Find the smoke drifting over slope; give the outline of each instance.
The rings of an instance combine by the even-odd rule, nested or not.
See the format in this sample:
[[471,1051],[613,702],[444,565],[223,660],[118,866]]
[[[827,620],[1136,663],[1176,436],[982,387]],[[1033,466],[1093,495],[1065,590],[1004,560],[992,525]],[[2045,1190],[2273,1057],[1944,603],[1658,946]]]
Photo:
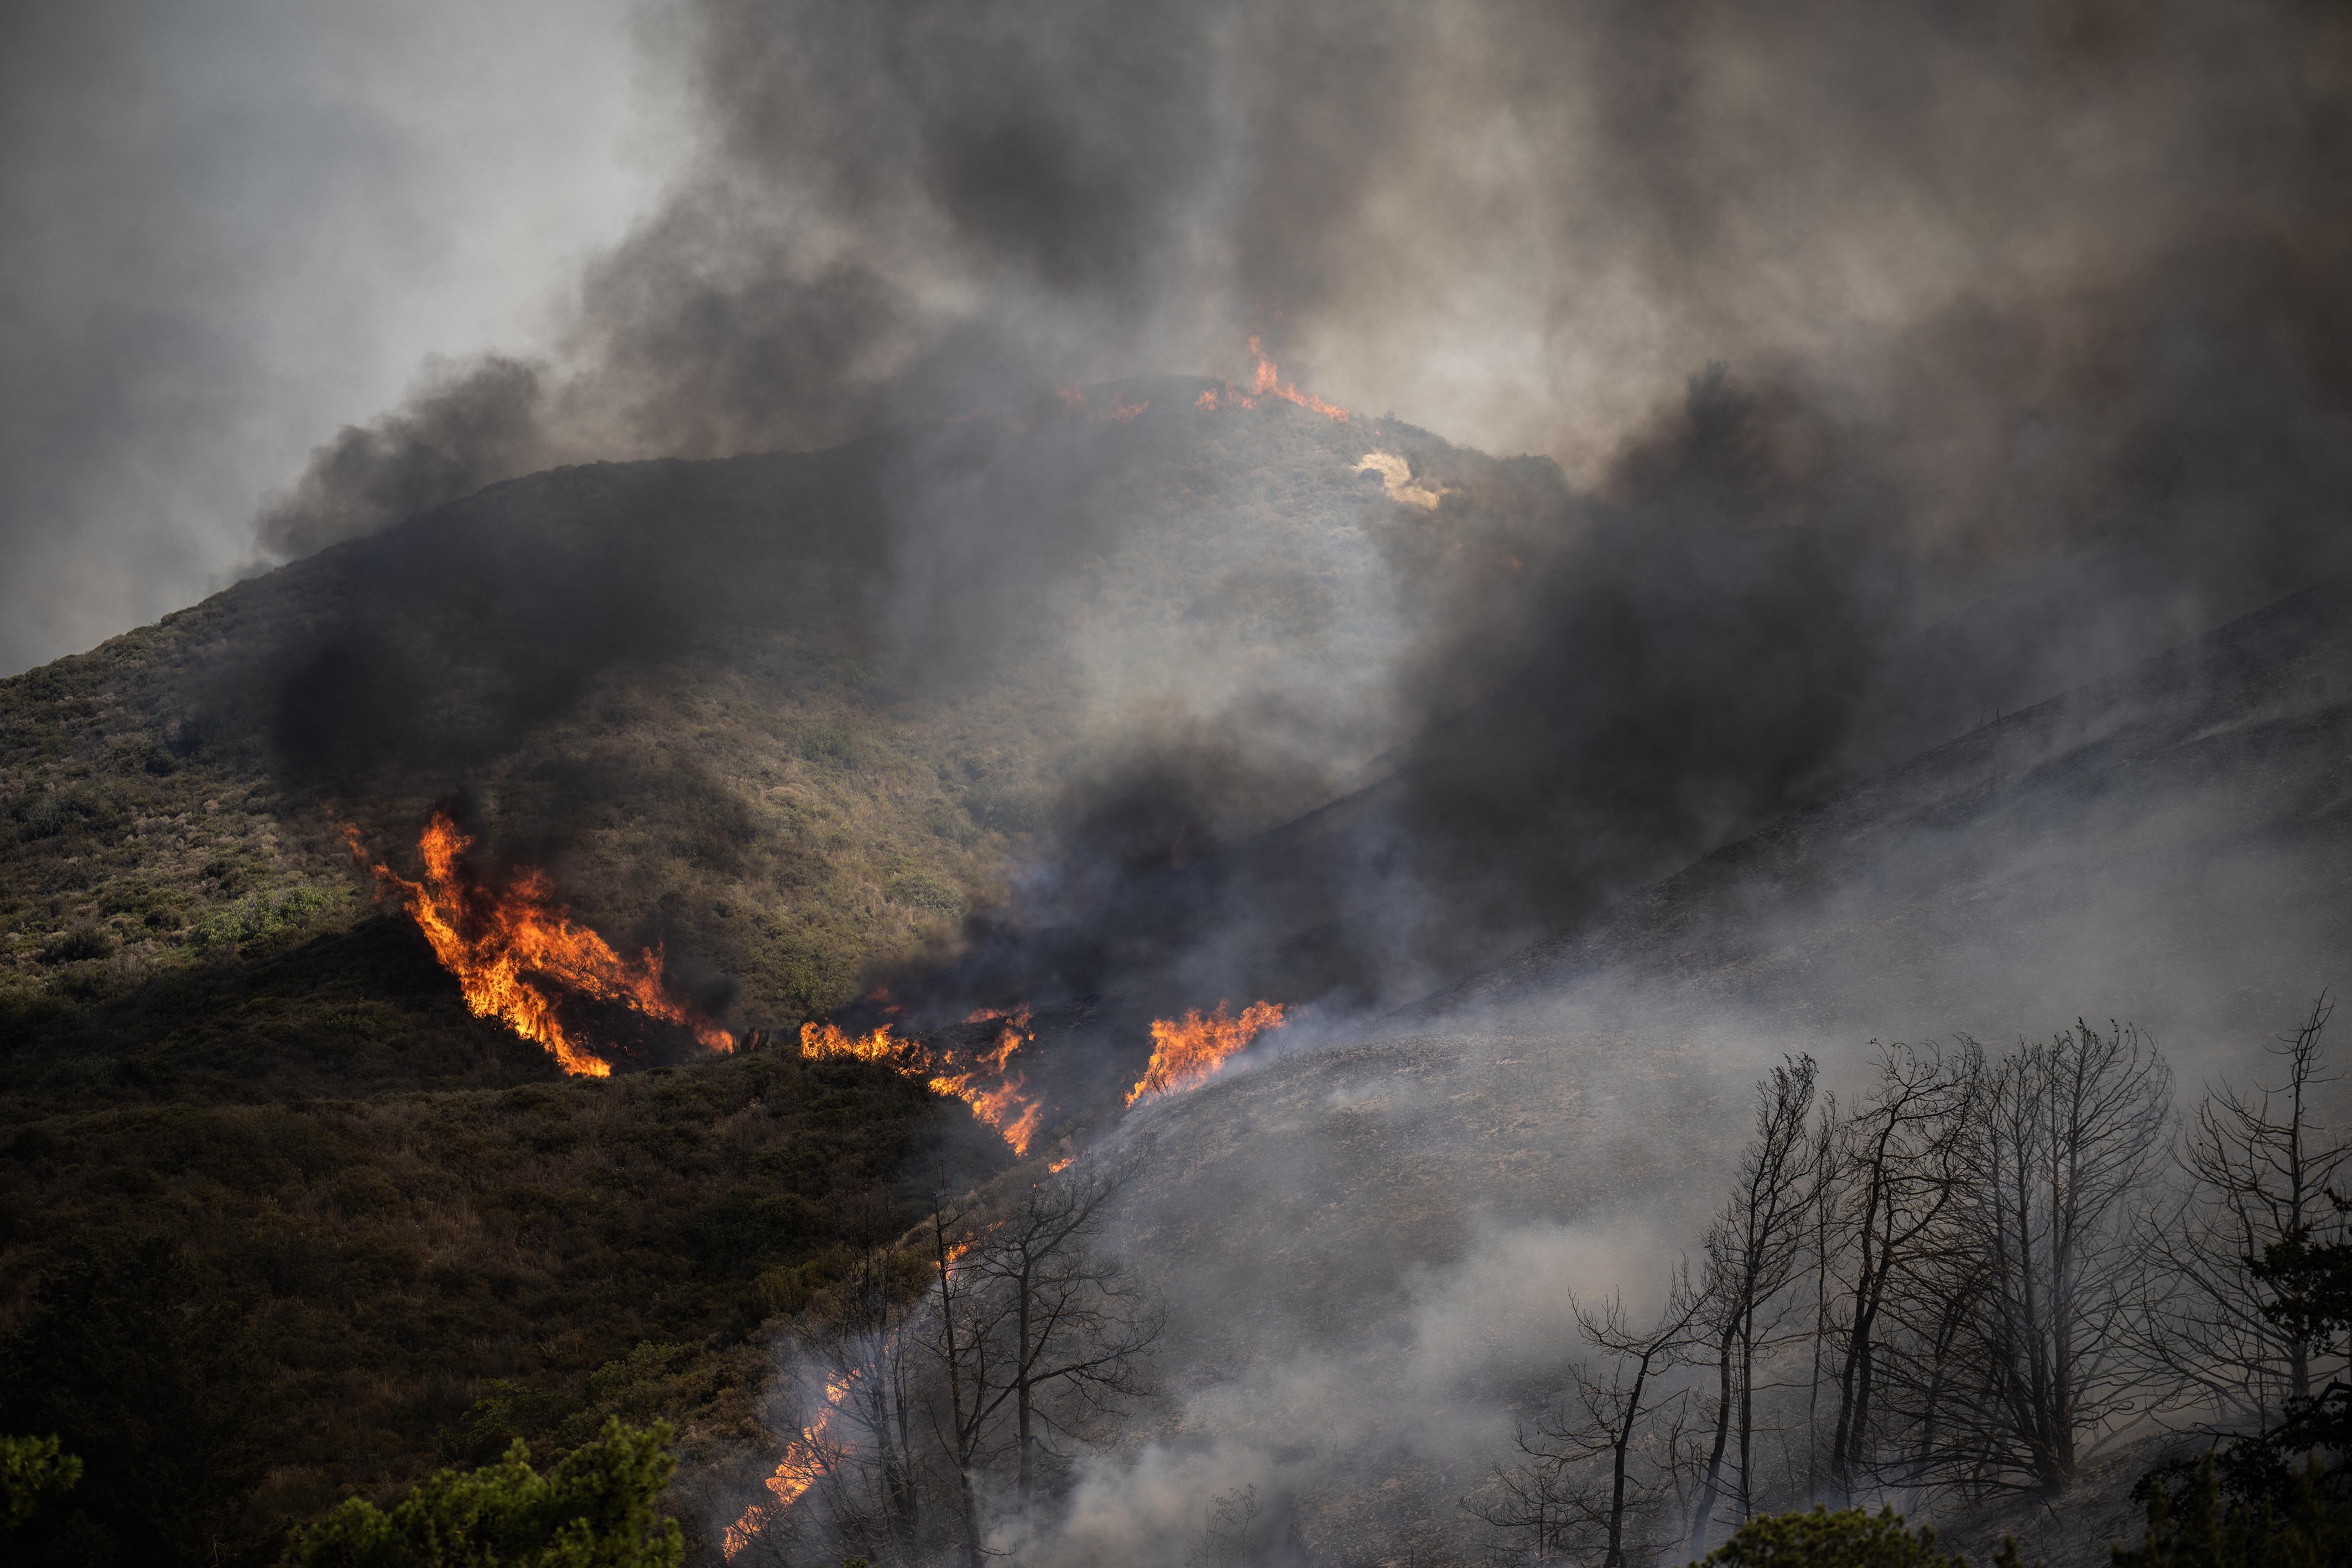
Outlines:
[[[2347,25],[2294,4],[2221,17],[2205,6],[1805,7],[1195,6],[1139,19],[1126,7],[755,6],[705,0],[657,30],[703,116],[700,159],[647,222],[587,271],[562,349],[539,365],[495,358],[329,445],[261,527],[267,549],[294,554],[512,472],[567,457],[821,446],[881,425],[1026,407],[1049,386],[1139,368],[1229,366],[1250,331],[1342,404],[1394,404],[1486,445],[1549,450],[1599,505],[1526,498],[1489,531],[1491,574],[1397,558],[1386,712],[1302,746],[1298,708],[1195,673],[1176,724],[1133,721],[1110,752],[1131,759],[1080,818],[1118,823],[1191,800],[1152,859],[1210,821],[1240,837],[1329,795],[1378,735],[1401,779],[1307,903],[1382,908],[1381,936],[1340,939],[1339,976],[1412,957],[1475,904],[1467,947],[1553,925],[1833,782],[2222,621],[2346,563],[2340,516],[2352,487],[2352,361],[2347,361]],[[884,500],[905,674],[951,679],[982,628],[1026,622],[1027,586],[1118,537],[1069,519],[1096,458],[1072,443],[906,465]],[[1436,919],[1400,913],[1433,880],[1454,884]],[[1158,944],[1169,890],[1158,877],[1137,940]],[[1079,927],[1102,927],[1103,898],[1077,898]]]
[[[841,515],[872,541],[852,577],[898,682],[949,686],[1018,635],[1089,671],[1093,754],[1073,785],[1068,841],[1011,942],[982,940],[972,962],[1015,990],[1096,988],[1124,950],[1176,965],[1185,990],[1278,971],[1342,992],[1390,994],[1580,915],[1843,779],[2205,627],[2341,566],[2352,448],[2352,361],[2346,358],[2347,24],[2314,7],[1883,6],[768,6],[705,0],[648,23],[654,52],[693,87],[698,153],[647,220],[585,269],[555,350],[438,372],[410,404],[334,439],[261,521],[262,547],[283,555],[367,532],[507,475],[566,459],[803,448],[982,411],[1028,428],[1048,388],[1147,368],[1233,369],[1254,328],[1289,373],[1360,411],[1389,404],[1489,447],[1553,454],[1570,486],[1432,473],[1436,547],[1376,530],[1303,559],[1286,615],[1348,628],[1310,659],[1276,637],[1253,663],[1171,632],[1110,677],[1118,628],[1062,626],[1055,588],[1135,543],[1134,524],[1071,500],[1145,447],[1185,440],[1162,405],[1113,459],[1087,425],[1019,444],[947,433],[868,452],[887,477]],[[392,595],[448,578],[484,610],[460,665],[499,672],[479,706],[485,736],[562,709],[610,660],[653,657],[750,591],[728,549],[671,551],[686,511],[658,499],[576,582],[451,521],[365,558]],[[274,701],[279,757],[298,778],[349,790],[383,754],[465,749],[400,718],[446,706],[448,639],[379,605],[295,649]],[[1380,777],[1388,781],[1269,840],[1265,830]]]
[[2205,6],[1748,7],[1200,6],[1139,19],[1125,7],[750,6],[709,0],[676,19],[666,42],[697,84],[707,135],[700,164],[630,240],[588,270],[569,340],[538,382],[499,361],[329,448],[263,531],[285,553],[380,523],[384,496],[433,499],[567,454],[710,453],[828,444],[883,420],[954,413],[1017,388],[1156,368],[1223,368],[1255,322],[1343,404],[1395,407],[1487,448],[1550,450],[1587,481],[1688,371],[1713,358],[1790,389],[1808,412],[1787,432],[1832,512],[1960,556],[2190,524],[2224,497],[2237,523],[2337,491],[2347,377],[2341,352],[2344,26],[2321,9],[2284,4],[2222,17]]

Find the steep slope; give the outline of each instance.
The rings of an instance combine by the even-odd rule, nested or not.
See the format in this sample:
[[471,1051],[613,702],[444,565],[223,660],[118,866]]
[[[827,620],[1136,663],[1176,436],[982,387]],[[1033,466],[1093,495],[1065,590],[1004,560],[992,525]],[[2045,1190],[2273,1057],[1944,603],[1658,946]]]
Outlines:
[[[659,944],[682,985],[736,1025],[785,1025],[847,1000],[868,972],[943,940],[1045,826],[1057,797],[1147,716],[1179,725],[1202,705],[1249,698],[1259,678],[1310,682],[1378,746],[1375,693],[1398,633],[1394,583],[1476,524],[1398,500],[1358,460],[1373,448],[1438,472],[1499,466],[1402,427],[1333,422],[1287,406],[1213,413],[1192,407],[1202,382],[1097,388],[1096,404],[1149,407],[1118,422],[1064,411],[879,438],[821,455],[566,469],[502,486],[385,534],[294,564],[99,648],[0,685],[0,1007],[10,1022],[10,1094],[28,1094],[44,1066],[139,1051],[148,1083],[201,1075],[309,1093],[326,1082],[502,1081],[532,1064],[445,1006],[404,921],[378,915],[343,844],[342,824],[401,864],[435,802],[456,800],[490,874],[509,862],[545,865],[578,915],[623,948]],[[292,1040],[311,1015],[344,1020]]]
[[[406,915],[374,901],[342,831],[405,871],[431,808],[456,801],[486,878],[545,866],[564,904],[618,946],[660,943],[671,977],[737,1030],[792,1024],[851,998],[870,972],[943,940],[1045,831],[1060,794],[1126,738],[1129,709],[1246,696],[1269,676],[1341,694],[1377,684],[1397,580],[1478,526],[1475,512],[1432,513],[1358,461],[1373,447],[1458,489],[1501,466],[1412,431],[1272,408],[1198,411],[1199,382],[1150,382],[1089,393],[1096,413],[1051,407],[807,455],[571,468],[499,486],[381,536],[325,552],[0,688],[0,1430],[58,1430],[89,1459],[89,1560],[235,1555],[355,1490],[383,1497],[438,1462],[494,1458],[518,1435],[560,1451],[611,1413],[677,1421],[695,1457],[758,1448],[762,1325],[837,1276],[852,1249],[901,1230],[932,1173],[977,1179],[1009,1156],[963,1110],[882,1067],[765,1051],[654,1054],[612,1080],[564,1079],[543,1051],[469,1013]],[[1171,669],[1213,674],[1216,689],[1164,691]],[[191,1411],[210,1411],[205,1442],[181,1440]]]
[[[2340,578],[2164,655],[1974,733],[1706,858],[1585,933],[1538,945],[1505,965],[1378,1023],[1309,1019],[1273,1040],[1255,1067],[1131,1119],[1129,1253],[1174,1305],[1160,1401],[1121,1454],[1087,1478],[1093,1517],[1147,1520],[1144,1536],[1190,1528],[1169,1503],[1247,1484],[1294,1500],[1316,1554],[1346,1560],[1471,1550],[1481,1528],[1455,1505],[1514,1455],[1512,1431],[1561,1397],[1577,1334],[1569,1309],[1622,1291],[1638,1316],[1696,1245],[1742,1145],[1748,1084],[1783,1051],[1811,1051],[1841,1089],[1866,1068],[1872,1040],[2041,1037],[2083,1015],[2150,1026],[2184,1086],[2245,1063],[2322,988],[2352,977],[2352,584]],[[2114,1521],[2124,1478],[2095,1492],[2099,1521]],[[2047,1524],[2010,1511],[2000,1521],[2032,1535]]]

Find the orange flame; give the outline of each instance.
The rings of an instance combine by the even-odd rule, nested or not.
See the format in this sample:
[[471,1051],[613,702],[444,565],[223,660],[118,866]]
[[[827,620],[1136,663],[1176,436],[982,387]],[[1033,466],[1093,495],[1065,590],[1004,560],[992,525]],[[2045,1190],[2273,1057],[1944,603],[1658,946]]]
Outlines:
[[445,811],[436,811],[421,837],[425,875],[420,883],[402,878],[383,863],[371,863],[355,826],[345,826],[346,840],[356,861],[372,871],[382,894],[396,892],[444,967],[458,978],[465,1001],[475,1017],[497,1018],[521,1037],[545,1048],[568,1075],[610,1076],[612,1064],[569,1033],[556,1017],[556,997],[548,986],[625,1005],[646,1016],[689,1029],[703,1046],[724,1052],[734,1049],[733,1037],[667,994],[659,950],[646,949],[634,964],[623,959],[595,932],[571,921],[543,872],[527,868],[505,892],[494,894],[472,882],[458,863],[472,843]]
[[1025,1155],[1042,1122],[1043,1103],[1023,1092],[1024,1078],[1007,1071],[1008,1059],[1028,1038],[1019,1031],[1028,1017],[1024,1010],[1018,1025],[1008,1021],[995,1047],[966,1063],[951,1047],[934,1049],[919,1040],[897,1038],[887,1022],[865,1036],[850,1035],[833,1024],[803,1023],[800,1046],[804,1059],[846,1058],[884,1063],[907,1077],[923,1080],[933,1092],[962,1100],[977,1118],[999,1133],[1016,1155]]
[[1246,392],[1236,391],[1229,382],[1202,392],[1195,401],[1194,407],[1213,412],[1223,409],[1255,409],[1262,397],[1272,396],[1322,414],[1339,423],[1351,418],[1350,412],[1280,380],[1277,366],[1264,354],[1261,337],[1254,335],[1248,340],[1248,350],[1255,362],[1254,378]]
[[1102,419],[1122,423],[1133,419],[1148,410],[1150,402],[1129,402],[1123,392],[1112,392],[1109,407],[1099,411],[1092,410],[1087,393],[1082,389],[1070,386],[1057,386],[1054,391],[1067,410],[1083,417]]
[[[773,1511],[779,1513],[792,1506],[830,1470],[837,1457],[824,1442],[826,1429],[864,1370],[858,1367],[827,1382],[824,1405],[795,1441],[789,1444],[776,1469],[764,1483],[773,1500]],[[722,1535],[722,1556],[730,1561],[765,1528],[772,1517],[768,1504],[751,1504]]]
[[1181,1020],[1154,1020],[1150,1029],[1155,1044],[1144,1075],[1126,1097],[1130,1106],[1142,1097],[1171,1094],[1193,1088],[1218,1074],[1227,1060],[1248,1045],[1260,1032],[1283,1027],[1285,1009],[1279,1004],[1262,1001],[1249,1005],[1237,1019],[1231,1015],[1227,1003],[1221,1001],[1214,1014],[1205,1016],[1197,1009],[1190,1010]]

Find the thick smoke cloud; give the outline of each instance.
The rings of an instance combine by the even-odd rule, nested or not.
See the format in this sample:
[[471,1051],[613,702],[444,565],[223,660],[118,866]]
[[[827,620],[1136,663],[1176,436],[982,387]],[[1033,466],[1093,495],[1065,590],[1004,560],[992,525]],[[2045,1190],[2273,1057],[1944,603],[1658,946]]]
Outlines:
[[[588,274],[571,337],[550,366],[539,441],[461,453],[396,414],[365,443],[331,445],[271,532],[281,549],[371,527],[376,495],[455,490],[552,451],[710,453],[826,443],[881,419],[956,412],[1013,383],[1228,364],[1253,324],[1308,361],[1340,402],[1394,408],[1483,446],[1550,451],[1589,482],[1685,374],[1712,358],[1803,390],[1903,498],[1897,527],[1981,573],[1985,551],[2134,530],[2148,495],[2176,512],[2257,488],[2299,505],[2297,468],[2340,430],[2343,371],[2329,343],[2344,257],[2341,25],[2313,8],[2109,7],[1727,6],[1192,7],[1139,20],[1121,7],[755,7],[709,0],[679,19],[667,41],[698,89],[706,157],[650,222]],[[494,422],[511,417],[510,384],[489,373],[469,388]]]
[[[646,223],[586,270],[567,333],[543,361],[490,359],[328,445],[263,525],[268,549],[299,553],[526,468],[570,457],[822,447],[880,427],[1031,406],[1049,385],[1140,369],[1229,367],[1252,330],[1342,402],[1399,406],[1454,435],[1551,452],[1571,482],[1485,507],[1468,564],[1402,559],[1381,785],[1269,836],[1362,759],[1302,742],[1298,704],[1203,695],[1174,721],[1139,715],[1065,804],[1060,850],[937,984],[942,1006],[1128,994],[1137,1006],[1276,988],[1391,1001],[1607,903],[1845,781],[2195,632],[2347,564],[2339,517],[2352,485],[2352,363],[2346,361],[2345,26],[2295,5],[2217,18],[2207,8],[1737,6],[1182,7],[777,7],[705,0],[655,29],[701,116],[700,156]],[[910,638],[898,674],[925,680],[968,664],[976,628],[1017,622],[1069,559],[1117,541],[1073,502],[1100,460],[1072,440],[1024,453],[901,450],[877,522]]]
[[[1144,369],[1234,370],[1254,329],[1295,375],[1357,408],[1393,407],[1461,439],[1554,455],[1576,492],[1518,497],[1467,569],[1399,560],[1389,710],[1348,735],[1386,734],[1385,783],[1284,839],[1257,836],[1364,760],[1300,741],[1302,707],[1246,686],[1130,726],[1112,766],[1076,784],[1066,852],[1036,886],[1043,912],[977,946],[996,973],[1082,995],[1137,953],[1173,954],[1185,989],[1278,971],[1346,991],[1417,984],[1505,938],[1557,925],[1832,784],[2198,630],[2341,565],[2352,403],[2345,331],[2347,25],[2310,6],[1872,6],[1829,0],[1796,6],[776,6],[705,0],[647,20],[652,56],[689,87],[697,152],[647,219],[587,267],[548,351],[442,367],[408,404],[333,438],[261,519],[260,547],[280,556],[373,530],[505,476],[569,459],[823,447],[883,427],[1025,406],[1053,385]],[[1014,476],[992,454],[900,463],[875,524],[893,581],[877,602],[928,608],[899,675],[955,669],[994,613],[1107,537],[1055,498],[1088,474],[1076,441]],[[644,653],[636,609],[558,593],[565,632],[534,642],[522,721],[561,705],[600,661]],[[278,705],[288,753],[401,671],[399,622],[363,647],[321,646]],[[672,625],[696,590],[663,561],[655,624]],[[538,587],[516,580],[506,624],[532,625]]]

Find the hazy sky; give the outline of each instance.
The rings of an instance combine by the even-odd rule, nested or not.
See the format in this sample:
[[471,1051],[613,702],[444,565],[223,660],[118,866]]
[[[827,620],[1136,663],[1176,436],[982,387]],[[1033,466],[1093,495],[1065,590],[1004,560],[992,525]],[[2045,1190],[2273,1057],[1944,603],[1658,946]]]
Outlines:
[[[491,481],[572,459],[815,447],[883,421],[956,413],[999,392],[1154,371],[1243,372],[1252,329],[1313,390],[1496,452],[1545,451],[1590,483],[1709,360],[1770,393],[1772,460],[1793,476],[1805,523],[1842,522],[1958,562],[2183,530],[2264,556],[2300,551],[2352,484],[2352,364],[2343,354],[2352,162],[2344,148],[2352,24],[2297,0],[2003,0],[1970,7],[1858,0],[1212,0],[1149,8],[1101,0],[342,0],[15,5],[0,28],[0,671],[72,651],[195,598],[240,570],[373,529]],[[2259,562],[2226,611],[2300,577]]]
[[650,199],[677,145],[664,134],[657,76],[642,68],[626,0],[23,0],[0,16],[0,674],[73,652],[204,596],[253,557],[253,516],[263,497],[291,483],[310,448],[397,400],[430,357],[533,345],[581,257],[616,240]]

